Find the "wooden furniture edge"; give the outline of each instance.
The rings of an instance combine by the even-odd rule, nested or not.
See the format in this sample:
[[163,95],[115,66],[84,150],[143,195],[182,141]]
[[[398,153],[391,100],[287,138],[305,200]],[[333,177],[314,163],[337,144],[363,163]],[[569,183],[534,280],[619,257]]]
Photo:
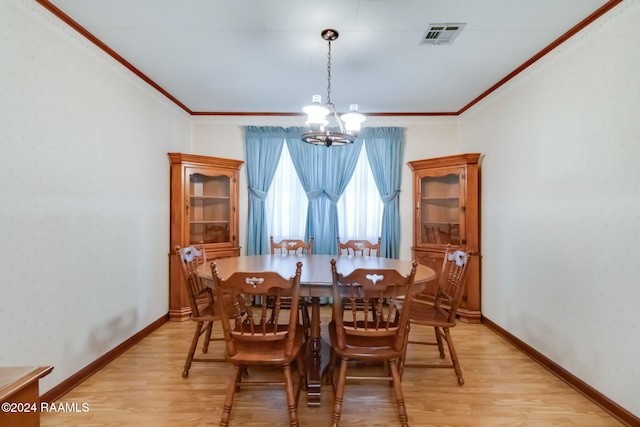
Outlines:
[[45,393],[40,398],[41,402],[53,402],[59,399],[74,388],[114,360],[130,348],[148,336],[169,320],[169,315],[167,313],[105,354]]
[[[0,401],[3,402],[12,395],[30,386],[33,382],[37,382],[41,378],[49,374],[53,370],[53,366],[36,366],[31,368],[25,367],[26,370],[20,374],[15,376],[11,381],[5,384],[0,384]],[[17,366],[15,369],[19,369]],[[4,367],[0,369],[5,369]]]
[[479,160],[482,155],[481,153],[463,153],[465,154],[460,154],[417,160],[408,161],[407,164],[412,170],[428,168],[447,167],[459,165],[478,164]]
[[181,308],[171,309],[168,314],[169,318],[169,321],[176,321],[180,322],[189,320],[191,315],[191,308],[189,307],[183,307]]
[[640,425],[640,418],[636,416],[618,404],[565,369],[501,327],[486,317],[482,315],[482,324],[486,326],[494,332],[552,373],[618,420],[624,424],[630,426],[636,426]]
[[239,169],[244,164],[244,160],[239,160],[219,157],[173,152],[167,153],[171,164],[179,165],[181,164],[190,165],[195,163],[197,167],[202,164],[215,166],[221,168],[225,167],[235,169]]

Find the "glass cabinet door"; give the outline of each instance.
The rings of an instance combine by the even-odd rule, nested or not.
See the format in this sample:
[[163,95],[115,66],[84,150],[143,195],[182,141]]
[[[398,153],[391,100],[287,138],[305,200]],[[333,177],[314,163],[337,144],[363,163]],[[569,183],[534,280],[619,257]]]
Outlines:
[[421,244],[432,245],[450,245],[458,246],[463,243],[464,230],[460,230],[464,223],[463,217],[464,209],[461,205],[462,171],[453,171],[439,176],[424,176],[419,179],[420,191],[419,220]]
[[189,231],[188,229],[189,240],[191,244],[208,243],[230,243],[231,197],[231,180],[229,176],[221,175],[208,175],[195,170],[188,170],[188,192],[189,198],[187,203]]

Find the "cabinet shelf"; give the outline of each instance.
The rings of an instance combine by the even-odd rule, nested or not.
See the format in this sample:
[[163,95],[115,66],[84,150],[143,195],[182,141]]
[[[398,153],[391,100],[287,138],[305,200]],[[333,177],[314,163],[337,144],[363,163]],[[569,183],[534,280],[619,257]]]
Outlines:
[[206,220],[193,220],[189,222],[192,224],[229,224],[229,221],[227,220],[210,220],[212,221]]
[[226,201],[230,200],[230,196],[200,196],[192,195],[189,197],[193,200],[219,200]]
[[459,197],[453,196],[448,196],[442,197],[438,196],[434,197],[426,196],[428,197],[421,197],[421,200],[429,201],[430,200],[459,200]]
[[458,225],[461,223],[454,221],[423,221],[422,224],[425,225],[449,225],[453,226]]
[[440,210],[444,209],[447,212],[457,218],[458,212],[460,205],[460,200],[457,198],[433,198],[431,199],[421,199],[423,210],[433,209]]

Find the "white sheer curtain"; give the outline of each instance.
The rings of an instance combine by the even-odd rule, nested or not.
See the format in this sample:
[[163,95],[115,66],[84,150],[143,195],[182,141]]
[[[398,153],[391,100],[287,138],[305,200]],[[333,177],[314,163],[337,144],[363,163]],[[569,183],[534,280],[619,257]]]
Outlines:
[[361,152],[352,178],[337,205],[339,222],[339,230],[341,241],[352,239],[365,239],[376,242],[381,232],[383,205],[370,168],[364,147]]
[[308,204],[308,200],[294,168],[286,143],[285,142],[279,164],[265,203],[267,227],[268,236],[273,236],[276,242],[284,238],[304,239]]
[[[381,227],[383,207],[376,185],[371,172],[365,148],[360,154],[356,168],[353,176],[337,205],[338,213],[340,238],[344,241],[351,239],[365,239],[375,242],[381,233]],[[296,173],[285,143],[274,179],[265,202],[267,227],[268,235],[273,236],[276,241],[286,238],[304,238],[307,212],[308,200]]]

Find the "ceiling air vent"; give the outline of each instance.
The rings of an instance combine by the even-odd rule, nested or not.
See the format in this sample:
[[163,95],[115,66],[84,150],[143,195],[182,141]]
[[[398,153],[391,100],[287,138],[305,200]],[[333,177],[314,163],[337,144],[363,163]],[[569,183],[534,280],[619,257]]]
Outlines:
[[443,24],[430,24],[420,44],[430,44],[434,45],[451,44],[462,30],[466,24],[464,23],[447,23]]

